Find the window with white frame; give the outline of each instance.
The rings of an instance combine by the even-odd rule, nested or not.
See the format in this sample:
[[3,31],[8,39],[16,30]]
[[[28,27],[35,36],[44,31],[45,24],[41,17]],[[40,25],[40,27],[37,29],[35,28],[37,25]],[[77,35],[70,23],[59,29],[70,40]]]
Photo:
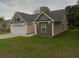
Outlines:
[[47,32],[46,23],[42,23],[41,26],[41,31],[42,33],[46,33]]

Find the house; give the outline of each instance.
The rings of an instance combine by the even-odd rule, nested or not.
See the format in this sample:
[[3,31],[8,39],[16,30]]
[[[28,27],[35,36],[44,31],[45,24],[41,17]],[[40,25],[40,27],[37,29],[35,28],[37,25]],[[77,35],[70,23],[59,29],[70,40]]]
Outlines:
[[54,36],[59,34],[63,32],[68,30],[68,25],[66,24],[68,24],[65,14],[65,10],[64,9],[62,10],[51,11],[47,13],[42,12],[37,14],[32,14],[32,15],[19,12],[15,12],[15,13],[12,19],[11,32],[11,33],[15,34],[28,35],[33,34],[39,36]]

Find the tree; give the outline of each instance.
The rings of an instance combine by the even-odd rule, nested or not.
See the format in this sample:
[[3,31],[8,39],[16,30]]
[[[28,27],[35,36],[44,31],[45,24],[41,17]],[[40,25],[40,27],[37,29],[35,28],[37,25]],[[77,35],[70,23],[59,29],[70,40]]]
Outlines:
[[72,6],[67,6],[65,10],[66,10],[66,15],[68,22],[70,26],[74,26],[78,25],[79,27],[79,0],[78,0],[77,4]]
[[66,9],[66,15],[68,22],[69,25],[72,26],[78,25],[79,27],[78,21],[79,23],[79,5],[76,5],[72,6],[67,6]]
[[68,21],[68,25],[71,25],[69,26],[73,25],[73,15],[72,6],[67,6],[65,10],[66,10],[66,16]]
[[4,21],[4,17],[2,17],[4,16],[0,17],[0,22]]
[[77,4],[79,4],[79,0],[77,2]]
[[40,13],[40,8],[36,8],[38,9],[34,10],[34,13]]
[[40,12],[41,12],[44,11],[42,12],[48,13],[50,11],[48,7],[42,6],[40,8]]
[[43,11],[43,12],[47,13],[51,10],[49,8],[45,6],[41,6],[41,7],[35,10],[34,13],[39,13]]

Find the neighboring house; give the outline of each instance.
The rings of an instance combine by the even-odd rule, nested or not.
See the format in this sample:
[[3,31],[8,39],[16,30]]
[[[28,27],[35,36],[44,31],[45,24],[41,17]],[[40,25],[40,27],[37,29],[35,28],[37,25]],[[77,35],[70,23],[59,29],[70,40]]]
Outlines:
[[19,34],[26,35],[33,34],[39,36],[54,36],[59,34],[63,32],[68,30],[68,25],[66,24],[68,24],[65,14],[65,10],[57,10],[55,11],[51,11],[46,14],[47,13],[42,12],[39,14],[40,13],[36,14],[33,14],[31,15],[23,13],[17,12],[15,13],[12,19],[11,32],[15,34]]
[[0,21],[0,32],[10,32],[10,26],[7,22],[6,20],[4,21]]

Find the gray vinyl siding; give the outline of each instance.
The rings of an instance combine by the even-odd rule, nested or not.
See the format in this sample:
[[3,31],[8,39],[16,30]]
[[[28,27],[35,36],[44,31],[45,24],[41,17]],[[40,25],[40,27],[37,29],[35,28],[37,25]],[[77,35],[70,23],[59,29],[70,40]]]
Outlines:
[[64,20],[59,23],[54,23],[54,35],[57,35],[68,30],[68,23],[66,17],[64,15],[63,19]]
[[63,23],[54,23],[54,35],[57,35],[65,31],[67,31],[67,25]]
[[57,35],[61,33],[62,32],[62,28],[61,23],[54,23],[54,35]]
[[67,31],[68,29],[68,22],[66,18],[66,16],[64,16],[63,19],[62,23],[64,27],[63,31]]
[[33,34],[35,29],[34,30],[34,25],[32,23],[28,23],[30,24],[27,24],[27,34]]
[[[52,23],[46,23],[46,28],[47,32],[46,33],[42,33],[41,30],[41,24],[43,23],[39,23],[38,25],[37,23],[37,35],[40,36],[52,36]],[[45,23],[45,22],[44,21],[44,23]]]

